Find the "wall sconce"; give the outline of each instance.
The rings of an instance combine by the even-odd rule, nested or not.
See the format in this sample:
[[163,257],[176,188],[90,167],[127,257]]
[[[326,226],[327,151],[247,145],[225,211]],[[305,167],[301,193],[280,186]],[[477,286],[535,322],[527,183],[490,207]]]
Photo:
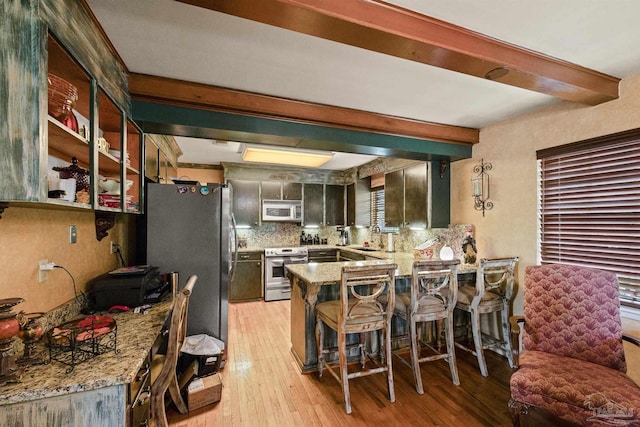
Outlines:
[[484,163],[483,159],[481,159],[481,163],[473,167],[473,172],[477,174],[477,176],[472,178],[472,194],[474,198],[474,207],[477,211],[482,210],[483,218],[484,216],[485,210],[489,210],[493,208],[493,203],[488,200],[490,196],[490,176],[486,173],[492,169],[492,163]]

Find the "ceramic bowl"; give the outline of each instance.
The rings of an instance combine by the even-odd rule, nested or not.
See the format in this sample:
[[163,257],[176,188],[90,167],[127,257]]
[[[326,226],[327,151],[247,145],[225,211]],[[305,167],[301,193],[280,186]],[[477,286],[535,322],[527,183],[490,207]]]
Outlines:
[[114,194],[118,194],[120,190],[120,184],[119,180],[112,178],[103,178],[98,181],[98,183],[99,187],[102,191]]

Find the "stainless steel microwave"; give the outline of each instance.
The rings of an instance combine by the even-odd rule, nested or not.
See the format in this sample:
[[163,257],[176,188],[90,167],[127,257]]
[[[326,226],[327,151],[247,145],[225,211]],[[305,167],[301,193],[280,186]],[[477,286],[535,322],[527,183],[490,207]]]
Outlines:
[[271,221],[294,222],[301,222],[302,218],[302,204],[301,200],[263,200],[262,209],[262,221]]

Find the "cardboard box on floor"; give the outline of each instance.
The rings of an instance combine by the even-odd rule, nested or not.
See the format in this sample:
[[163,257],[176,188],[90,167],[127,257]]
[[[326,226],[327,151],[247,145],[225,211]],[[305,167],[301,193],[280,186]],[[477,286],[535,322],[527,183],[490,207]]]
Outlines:
[[187,388],[187,400],[188,410],[191,411],[202,407],[211,404],[218,402],[221,398],[222,388],[223,387],[220,372],[206,377],[195,377],[189,384]]

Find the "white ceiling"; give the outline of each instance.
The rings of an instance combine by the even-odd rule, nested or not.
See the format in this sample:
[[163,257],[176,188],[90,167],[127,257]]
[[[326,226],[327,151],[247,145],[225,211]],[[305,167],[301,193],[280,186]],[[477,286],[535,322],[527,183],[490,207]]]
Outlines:
[[[306,35],[169,0],[88,0],[88,3],[131,72],[155,75],[287,98],[451,125],[478,128],[543,107],[558,101],[550,96]],[[634,0],[445,0],[391,0],[394,4],[458,25],[500,40],[621,78],[640,73],[640,24],[640,1]],[[178,161],[187,163],[218,163],[222,155],[213,148],[229,145],[178,138],[178,142],[185,154]],[[356,157],[354,164],[367,162],[369,157]]]

